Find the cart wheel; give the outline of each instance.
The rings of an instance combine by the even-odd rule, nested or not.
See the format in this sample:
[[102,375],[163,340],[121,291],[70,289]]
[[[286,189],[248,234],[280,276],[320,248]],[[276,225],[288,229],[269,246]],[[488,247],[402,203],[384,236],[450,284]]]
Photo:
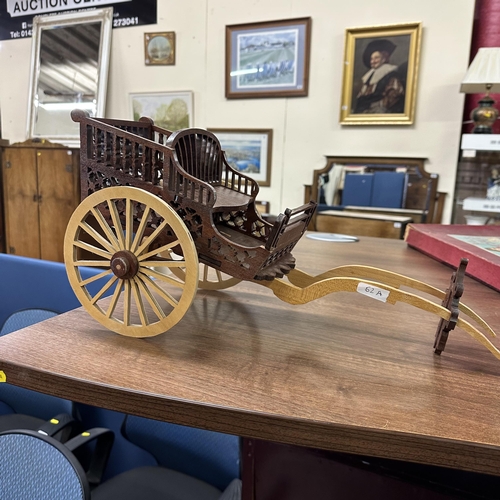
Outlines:
[[[199,264],[200,269],[198,285],[199,289],[216,290],[220,290],[229,288],[241,282],[240,280],[204,264]],[[183,281],[185,273],[183,268],[177,267],[170,269],[173,274]],[[172,259],[177,259],[178,257],[174,254],[170,253]]]
[[[197,254],[191,235],[181,219],[169,205],[156,196],[144,190],[132,187],[109,187],[95,192],[83,200],[71,217],[66,232],[64,246],[65,263],[70,283],[78,299],[91,316],[107,328],[120,334],[133,337],[151,337],[167,331],[181,319],[189,308],[196,293],[199,270]],[[102,273],[86,280],[81,279],[80,268],[84,266],[102,268]],[[175,247],[182,260],[165,260],[157,255]],[[183,268],[182,279],[175,278],[168,270]],[[103,305],[99,299],[106,295],[112,295]]]

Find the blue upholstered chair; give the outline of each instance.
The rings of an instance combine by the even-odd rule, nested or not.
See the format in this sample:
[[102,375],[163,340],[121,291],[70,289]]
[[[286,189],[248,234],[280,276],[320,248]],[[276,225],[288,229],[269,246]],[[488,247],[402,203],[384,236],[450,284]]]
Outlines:
[[153,420],[129,415],[126,420],[122,430],[123,435],[132,443],[151,453],[161,466],[195,477],[214,486],[223,491],[233,479],[240,477],[240,438],[236,436]]
[[[115,433],[115,441],[104,476],[105,481],[127,473],[127,480],[136,475],[142,469],[149,470],[158,466],[195,478],[207,483],[221,491],[225,491],[233,480],[240,478],[240,437],[162,422],[103,409],[77,403],[76,408],[78,416],[87,427],[108,427]],[[155,471],[152,475],[164,473]]]
[[0,469],[0,497],[22,500],[34,499],[41,500],[90,500],[90,489],[81,465],[65,446],[58,441],[31,430],[25,430],[20,432],[0,433],[0,453],[9,460],[4,460]]
[[[111,429],[115,434],[115,442],[104,478],[111,478],[124,472],[159,465],[201,480],[220,490],[224,490],[233,478],[239,478],[239,438],[232,436],[154,421],[137,417],[127,417],[120,413],[72,402],[5,384],[0,384],[0,431],[22,428],[35,430],[45,421],[57,414],[66,412],[75,415],[88,427],[103,427]],[[0,336],[80,306],[69,283],[64,264],[8,255],[0,253]],[[90,269],[82,271],[84,278],[95,275],[99,270]]]
[[[237,479],[223,492],[203,481],[163,467],[143,467],[129,471],[101,484],[100,481],[113,439],[113,433],[106,429],[92,429],[77,436],[63,444],[45,433],[28,430],[13,430],[0,433],[0,456],[4,457],[0,471],[0,498],[22,500],[135,500],[233,500],[241,500],[241,483]],[[78,451],[89,440],[96,441],[85,469],[73,453]]]
[[[19,311],[36,310],[42,310],[57,314],[63,313],[81,306],[74,293],[68,280],[64,264],[60,263],[5,254],[0,254],[0,330],[4,327],[6,322],[11,315]],[[83,275],[89,277],[101,271],[88,268],[83,271]]]
[[[0,454],[3,458],[0,470],[0,498],[16,500],[90,500],[91,488],[99,485],[114,438],[113,433],[107,429],[91,429],[82,433],[63,443],[52,437],[57,428],[52,431],[48,423],[38,430],[16,429],[0,433]],[[91,442],[91,448],[85,453],[89,456],[84,468],[73,452],[81,452]]]
[[[0,253],[0,336],[79,307],[80,304],[69,283],[64,264]],[[2,383],[0,387],[0,430],[19,428],[37,429],[42,423],[58,413],[72,413],[72,402]],[[100,270],[90,268],[82,270],[82,276],[87,277],[96,275]]]

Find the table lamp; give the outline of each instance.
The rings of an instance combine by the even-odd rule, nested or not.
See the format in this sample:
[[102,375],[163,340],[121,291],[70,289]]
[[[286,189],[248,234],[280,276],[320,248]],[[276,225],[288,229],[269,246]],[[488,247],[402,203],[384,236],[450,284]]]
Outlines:
[[473,133],[478,134],[491,134],[493,125],[499,114],[498,110],[493,106],[495,102],[490,96],[490,92],[496,93],[500,93],[500,47],[492,48],[480,48],[473,60],[461,84],[460,92],[465,93],[481,93],[486,92],[485,96],[479,100],[479,106],[470,113],[475,126]]

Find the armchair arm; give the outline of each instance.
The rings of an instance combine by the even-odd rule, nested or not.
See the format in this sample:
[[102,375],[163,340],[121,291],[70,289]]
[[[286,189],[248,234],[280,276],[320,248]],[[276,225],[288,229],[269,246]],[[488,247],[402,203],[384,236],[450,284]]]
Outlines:
[[174,153],[171,157],[167,179],[167,189],[173,194],[173,198],[177,197],[189,199],[207,206],[213,206],[216,199],[216,190],[209,184],[202,181],[186,172],[178,162]]
[[76,432],[80,426],[79,422],[75,420],[72,416],[66,413],[61,413],[47,421],[41,426],[38,428],[37,432],[44,435],[52,437],[63,443],[64,443]]
[[248,176],[239,172],[228,163],[224,152],[222,152],[223,164],[223,177],[222,184],[226,187],[244,194],[249,195],[255,198],[259,190],[259,185],[255,180]]
[[95,440],[95,444],[86,473],[87,479],[92,487],[100,484],[105,468],[107,464],[114,440],[114,432],[105,428],[92,428],[76,436],[65,443],[65,446],[73,453],[78,449],[90,442]]

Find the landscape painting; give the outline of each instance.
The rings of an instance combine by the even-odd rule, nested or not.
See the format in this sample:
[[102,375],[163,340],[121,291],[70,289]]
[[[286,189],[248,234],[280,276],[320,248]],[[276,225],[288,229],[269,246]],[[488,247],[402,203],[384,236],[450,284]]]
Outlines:
[[308,91],[310,32],[311,18],[289,20],[226,26],[226,98],[307,96]]
[[130,94],[131,113],[134,121],[138,121],[140,117],[151,117],[157,126],[171,131],[192,127],[193,119],[193,94],[190,90],[183,92],[142,93]]
[[210,129],[218,138],[225,153],[227,161],[233,168],[257,181],[260,186],[270,186],[271,162],[272,138],[272,130],[268,129]]

